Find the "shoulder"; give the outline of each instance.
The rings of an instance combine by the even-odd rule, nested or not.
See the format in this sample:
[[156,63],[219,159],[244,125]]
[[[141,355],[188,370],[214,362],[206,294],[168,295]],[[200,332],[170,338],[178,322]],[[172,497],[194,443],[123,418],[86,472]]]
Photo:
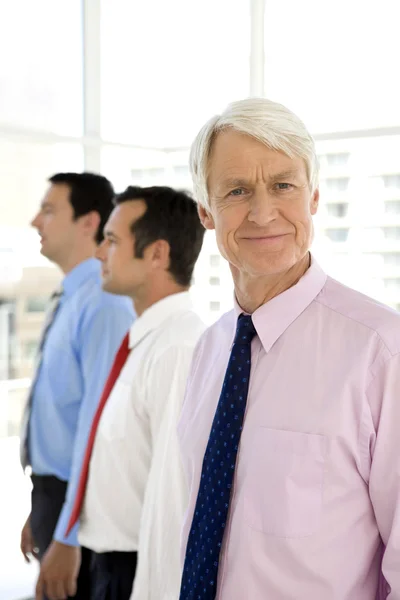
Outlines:
[[333,322],[343,322],[349,332],[363,331],[366,336],[378,336],[391,355],[400,353],[400,313],[381,303],[376,300],[342,284],[328,276],[326,284],[316,299],[316,303],[323,307],[328,311]]
[[192,353],[198,343],[206,328],[206,326],[198,314],[191,310],[182,311],[171,317],[166,325],[158,330],[155,330],[152,342],[152,347],[154,351],[154,358],[157,360],[166,355],[184,356]]
[[225,355],[226,351],[229,350],[234,338],[236,315],[234,309],[223,315],[213,324],[204,330],[198,341],[194,352],[193,361],[193,371],[200,362],[204,361],[208,363],[219,360],[221,353]]
[[79,339],[89,331],[100,328],[109,331],[115,328],[117,333],[121,330],[124,332],[128,330],[132,323],[135,316],[131,300],[125,297],[110,294],[103,291],[99,283],[92,281],[85,284],[74,297],[75,308],[74,312],[77,317],[76,324],[76,332]]

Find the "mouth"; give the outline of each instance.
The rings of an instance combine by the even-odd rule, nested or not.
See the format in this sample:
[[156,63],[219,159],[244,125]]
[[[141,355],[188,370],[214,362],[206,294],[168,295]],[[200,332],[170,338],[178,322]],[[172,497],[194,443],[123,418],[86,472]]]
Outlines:
[[290,234],[284,233],[285,234],[280,234],[264,236],[259,236],[243,237],[242,240],[250,243],[257,244],[272,245],[281,241]]

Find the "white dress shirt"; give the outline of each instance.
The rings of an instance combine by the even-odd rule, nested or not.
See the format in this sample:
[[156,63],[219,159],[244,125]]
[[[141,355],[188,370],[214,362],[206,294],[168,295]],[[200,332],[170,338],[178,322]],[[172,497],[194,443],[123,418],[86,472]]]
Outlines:
[[132,600],[176,600],[179,594],[181,571],[179,552],[181,527],[188,496],[187,485],[180,461],[176,428],[182,404],[193,351],[206,326],[193,311],[189,292],[169,296],[150,307],[134,323],[130,332],[130,344],[131,352],[109,397],[100,420],[93,449],[85,498],[80,523],[79,540],[82,545],[99,553],[113,551],[138,551],[138,562]]

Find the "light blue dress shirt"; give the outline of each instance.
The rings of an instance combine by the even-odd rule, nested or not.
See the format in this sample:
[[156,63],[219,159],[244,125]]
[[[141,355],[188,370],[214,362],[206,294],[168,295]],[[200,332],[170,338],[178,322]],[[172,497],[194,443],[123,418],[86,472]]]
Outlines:
[[29,444],[32,472],[36,475],[52,475],[68,483],[67,497],[56,528],[54,539],[70,545],[78,545],[77,537],[78,523],[67,538],[64,537],[79,479],[81,466],[92,421],[105,383],[117,351],[134,318],[133,304],[130,299],[109,294],[103,291],[101,285],[101,264],[95,259],[89,259],[80,264],[64,277],[63,293],[56,317],[47,335],[43,349],[42,358],[33,394],[30,421]]

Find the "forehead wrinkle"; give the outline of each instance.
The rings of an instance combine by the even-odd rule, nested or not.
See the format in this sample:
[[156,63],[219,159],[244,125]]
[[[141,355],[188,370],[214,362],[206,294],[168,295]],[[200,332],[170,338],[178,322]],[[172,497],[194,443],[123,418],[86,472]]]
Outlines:
[[221,177],[217,184],[216,189],[228,187],[238,187],[247,185],[255,181],[275,181],[296,178],[299,174],[299,170],[293,169],[282,171],[275,173],[265,173],[262,164],[254,169],[254,176],[246,177],[247,176],[225,177]]

